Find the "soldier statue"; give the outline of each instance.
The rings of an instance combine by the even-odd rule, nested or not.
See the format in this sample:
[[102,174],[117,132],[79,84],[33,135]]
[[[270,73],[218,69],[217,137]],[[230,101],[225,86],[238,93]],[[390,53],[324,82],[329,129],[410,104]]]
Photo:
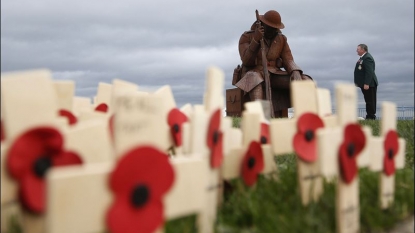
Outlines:
[[[265,99],[265,95],[264,68],[264,64],[266,64],[269,78],[272,102],[274,117],[288,117],[288,110],[291,106],[290,89],[290,82],[297,80],[313,80],[310,76],[303,74],[302,70],[294,61],[286,36],[281,33],[281,29],[285,27],[281,20],[281,16],[276,10],[271,10],[262,15],[257,14],[258,20],[251,26],[251,30],[244,32],[240,38],[239,43],[239,53],[242,61],[242,65],[239,69],[239,75],[233,78],[232,84],[243,90],[244,95],[249,94],[249,101]],[[261,55],[261,43],[264,47],[265,55]],[[266,63],[262,61],[262,56],[266,57]],[[263,39],[263,43],[259,42]]]

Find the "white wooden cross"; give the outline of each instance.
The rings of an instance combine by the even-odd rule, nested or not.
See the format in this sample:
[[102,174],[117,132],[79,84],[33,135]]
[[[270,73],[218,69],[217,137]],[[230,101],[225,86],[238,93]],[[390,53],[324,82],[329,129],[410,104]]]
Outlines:
[[[291,82],[291,98],[294,109],[294,117],[291,119],[271,119],[270,125],[270,129],[272,150],[274,154],[279,155],[294,152],[294,136],[297,132],[298,119],[305,113],[310,113],[318,116],[318,104],[316,86],[315,82],[309,81]],[[301,194],[302,205],[307,205],[312,200],[317,201],[323,191],[322,180],[319,168],[318,155],[315,162],[305,162],[297,156],[298,177]]]
[[58,103],[58,108],[60,109],[64,109],[70,111],[72,111],[73,102],[73,98],[75,90],[75,85],[74,81],[68,80],[54,80],[53,83],[54,86],[56,91]]
[[5,121],[5,130],[10,140],[14,140],[18,135],[30,127],[46,124],[51,124],[55,125],[57,121],[57,113],[58,105],[56,96],[56,92],[53,85],[50,71],[46,70],[36,70],[33,71],[2,73],[2,88],[1,93],[4,113],[2,113]]
[[67,127],[70,127],[76,124],[78,121],[77,117],[75,115],[72,110],[73,106],[73,100],[75,88],[75,84],[74,81],[70,80],[54,80],[53,83],[56,91],[58,106],[58,111],[57,113],[59,116],[66,124],[63,124]]
[[74,96],[73,99],[73,103],[72,110],[74,114],[74,115],[78,117],[78,119],[80,118],[82,114],[91,112],[93,111],[91,101],[91,99],[87,97]]
[[89,109],[81,111],[79,114],[79,118],[81,121],[93,119],[97,118],[108,122],[114,111],[113,107],[114,103],[114,99],[117,94],[132,92],[138,92],[138,86],[134,83],[119,79],[114,79],[111,84],[101,82],[98,84],[97,93],[94,99],[93,104],[89,106]]
[[[219,165],[223,163],[222,157],[224,152],[223,147],[223,126],[222,110],[224,106],[224,75],[223,71],[216,67],[208,67],[206,75],[206,87],[203,100],[204,100],[204,105],[194,105],[190,118],[190,136],[191,134],[189,150],[191,154],[197,154],[201,155],[203,159],[208,161],[211,166],[208,173],[207,199],[205,200],[206,213],[200,216],[199,221],[203,223],[202,226],[211,226],[216,222],[217,207],[220,203],[223,189],[222,184],[221,171],[220,167],[214,167],[217,161]],[[215,117],[219,117],[219,125],[215,128],[209,129]],[[218,161],[213,160],[214,158],[215,150],[221,155]],[[202,229],[202,232],[210,233],[214,230],[211,227]],[[212,130],[212,135],[207,134]],[[209,143],[211,143],[211,148],[209,148]]]
[[[105,220],[106,214],[110,205],[113,201],[112,195],[109,191],[108,182],[108,178],[115,165],[114,163],[98,163],[76,168],[67,168],[59,170],[52,170],[48,177],[48,184],[49,188],[48,197],[48,207],[46,221],[46,233],[77,233],[102,232],[108,229]],[[207,178],[208,167],[204,159],[191,157],[193,158],[172,158],[171,162],[175,172],[175,180],[173,186],[169,191],[164,198],[164,215],[167,220],[175,219],[181,217],[193,214],[200,215],[204,213],[205,209]],[[162,232],[162,227],[156,232]],[[198,225],[199,230],[204,226]]]
[[190,139],[189,146],[189,153],[193,154],[197,154],[208,155],[209,151],[206,141],[207,128],[209,117],[206,113],[204,104],[203,106],[198,104],[193,106],[193,110],[190,117],[190,135],[192,135]]
[[[82,232],[101,232],[106,229],[105,214],[112,200],[112,196],[108,189],[108,176],[114,167],[114,163],[91,164],[80,168],[52,171],[49,177],[48,207],[46,228],[48,233]],[[115,117],[115,154],[120,160],[127,151],[142,145],[150,145],[160,150],[167,147],[168,142],[159,140],[158,136],[163,130],[157,122],[166,120],[162,117],[162,108],[160,104],[160,97],[155,95],[141,95],[130,91],[130,93],[117,96],[114,102]],[[208,216],[206,208],[209,167],[209,160],[204,159],[201,155],[188,158],[172,158],[171,161],[176,174],[176,179],[174,185],[164,200],[166,219],[172,219],[196,213],[200,218]],[[201,221],[200,232],[213,232],[213,224],[205,227]]]
[[242,131],[240,128],[236,128],[232,126],[233,122],[232,123],[233,119],[232,117],[224,117],[221,122],[221,129],[223,130],[224,136],[224,143],[223,147],[224,155],[224,164],[227,157],[232,149],[240,147],[242,144]]
[[17,201],[18,200],[17,195],[17,188],[18,188],[16,183],[13,179],[8,173],[5,165],[6,163],[6,153],[8,148],[6,143],[2,142],[0,147],[1,151],[0,153],[1,159],[1,170],[0,168],[1,175],[1,201],[0,205],[1,213],[1,232],[9,232],[8,226],[10,222],[13,217],[17,219],[17,224],[22,225],[22,220],[21,209]]
[[[166,137],[169,142],[169,146],[168,149],[172,149],[175,154],[180,155],[184,155],[183,148],[183,144],[181,143],[185,134],[188,133],[188,127],[183,128],[183,124],[176,123],[176,124],[171,126],[168,124],[169,120],[173,120],[175,118],[170,115],[174,111],[182,116],[176,116],[176,118],[187,118],[185,123],[189,121],[187,116],[181,110],[177,109],[175,100],[170,85],[165,85],[158,89],[153,95],[159,96],[161,100],[159,104],[162,105],[162,116],[164,117],[164,121],[158,123],[165,129],[166,133],[159,136]],[[178,142],[180,145],[176,144],[175,137],[176,137]]]
[[180,109],[187,117],[190,117],[193,110],[193,108],[191,104],[189,103],[187,103],[183,105]]
[[[259,174],[265,174],[269,177],[276,179],[277,177],[277,167],[271,149],[269,138],[261,138],[261,127],[263,124],[266,128],[268,125],[267,121],[264,115],[261,102],[257,101],[245,103],[245,111],[243,111],[241,121],[241,129],[236,132],[242,132],[242,143],[237,141],[229,152],[229,154],[225,156],[222,168],[223,179],[226,180],[234,179],[242,176],[242,167],[244,166],[243,162],[250,146],[251,142],[255,142],[261,144],[263,169]],[[247,184],[250,186],[255,184]],[[254,161],[257,163],[260,161]]]
[[[335,87],[335,91],[337,107],[337,112],[336,116],[338,126],[343,127],[351,123],[358,123],[357,112],[357,101],[356,86],[346,83],[338,83]],[[367,126],[361,126],[367,140],[366,141],[368,144],[363,150],[357,158],[358,166],[362,168],[364,167],[368,167],[370,162],[370,143],[372,136],[372,129]]]
[[[51,72],[48,70],[35,70],[31,71],[2,73],[1,82],[2,107],[4,112],[2,114],[4,118],[5,132],[8,138],[8,144],[2,154],[2,160],[7,160],[7,151],[18,137],[25,132],[30,129],[41,126],[51,127],[60,131],[63,127],[62,122],[58,117],[58,107],[57,94],[52,81]],[[23,229],[26,233],[37,232],[41,232],[44,222],[44,215],[35,215],[23,209]],[[2,202],[17,201],[17,183],[9,179],[6,175],[2,175],[2,184],[6,195]],[[2,163],[2,171],[8,171],[5,167],[7,163]]]
[[[116,157],[119,157],[138,142],[144,145],[151,145],[158,149],[162,150],[170,143],[165,140],[160,140],[159,136],[165,131],[161,129],[159,122],[166,119],[162,117],[162,107],[160,104],[160,97],[156,95],[142,95],[138,93],[130,92],[123,95],[113,95],[117,96],[114,102],[115,116],[114,121],[115,151]],[[207,211],[200,211],[199,220],[201,224],[201,232],[213,232],[213,226],[216,215],[217,192],[210,191],[206,195],[208,196],[199,195],[203,199],[202,203],[198,201],[192,202],[202,206]],[[186,177],[197,181],[203,188],[199,189],[197,185],[192,185],[192,190],[185,190],[188,192],[197,189],[192,195],[200,190],[205,193],[207,189],[214,187],[213,191],[215,191],[218,184],[218,171],[209,169],[207,173],[203,174],[203,167],[193,165],[194,169],[191,173],[186,175]],[[209,150],[205,154],[189,156],[192,159],[196,159],[202,161],[202,165],[206,168],[210,167]],[[205,125],[199,129],[196,125],[192,124],[192,129],[197,133],[195,136],[191,135],[192,139],[200,135],[200,132],[206,131],[207,121]],[[209,70],[208,78],[216,78],[223,79],[223,76],[218,76],[221,72],[217,70]],[[196,144],[192,149],[199,149],[206,144],[206,135],[201,137],[199,147]],[[199,109],[200,119],[208,119],[205,112],[205,107]],[[211,96],[210,107],[214,107],[215,103],[213,95],[208,94],[205,96]],[[185,202],[189,197],[184,195],[181,190],[180,198]],[[202,181],[207,176],[208,183]],[[199,143],[195,139],[192,144]],[[177,212],[176,207],[171,210]],[[181,208],[189,208],[183,205]],[[194,121],[199,123],[204,121]],[[199,207],[190,207],[194,209]],[[47,212],[51,215],[54,214]]]
[[191,132],[190,134],[191,126],[190,121],[193,114],[193,107],[191,104],[187,103],[180,108],[180,111],[185,114],[188,120],[188,122],[183,123],[182,128],[183,133],[182,136],[183,139],[182,152],[183,155],[187,155],[190,154],[191,148]]
[[[391,102],[382,102],[382,113],[380,135],[379,137],[372,137],[370,141],[370,162],[369,169],[375,172],[379,172],[380,180],[379,204],[382,209],[388,208],[394,203],[395,185],[395,169],[400,169],[405,167],[405,151],[406,141],[402,138],[397,138],[395,142],[397,147],[395,148],[384,149],[388,133],[397,134],[396,129],[397,122],[396,105]],[[392,163],[393,171],[386,170],[385,165],[386,162]],[[390,155],[393,158],[389,158]],[[392,149],[392,151],[388,151]]]
[[107,122],[99,120],[92,120],[88,121],[81,122],[74,126],[64,131],[63,131],[65,138],[65,147],[70,150],[76,152],[81,156],[85,164],[89,164],[106,162],[115,160],[114,149],[111,141]]
[[16,193],[17,188],[15,183],[8,175],[6,171],[5,163],[8,145],[11,142],[28,128],[44,124],[48,125],[52,124],[56,127],[57,111],[56,93],[51,80],[51,73],[47,70],[37,70],[33,71],[19,72],[1,73],[1,86],[2,112],[4,128],[8,144],[2,144],[2,170],[2,183],[2,192],[1,199],[3,204],[11,201],[15,201],[17,196]]
[[101,106],[104,110],[105,107],[103,106],[106,106],[108,112],[108,108],[111,102],[112,86],[112,84],[101,82],[98,83],[97,93],[94,99],[93,105],[95,110],[98,106],[103,105]]
[[318,111],[318,115],[323,119],[325,127],[333,127],[337,125],[337,119],[336,115],[332,113],[332,106],[331,101],[330,90],[325,88],[317,88]]
[[129,149],[138,142],[143,144],[147,143],[154,146],[161,151],[167,151],[170,145],[170,139],[168,136],[168,130],[163,126],[166,119],[163,115],[163,107],[161,104],[161,97],[154,95],[146,95],[136,92],[128,92],[130,93],[118,94],[115,96],[113,104],[114,114],[114,137],[116,158],[125,153],[125,148]]
[[73,100],[75,89],[75,85],[74,81],[70,80],[54,80],[53,82],[57,95],[58,105],[58,109],[63,109],[68,111],[72,111],[73,105]]
[[[2,105],[3,107],[2,101],[3,103],[3,99],[4,98],[0,97],[0,122],[1,138],[0,142],[2,142],[2,143],[6,141],[6,139],[7,139],[5,134],[4,131],[3,116],[2,111],[3,113],[3,109]],[[0,95],[1,97],[1,93],[0,91]]]
[[131,93],[129,92],[136,93],[138,90],[138,85],[134,83],[119,79],[113,79],[112,82],[111,97],[111,101],[109,104],[108,108],[110,109],[107,111],[111,113],[115,111],[114,110],[115,100],[117,97],[117,95],[125,93]]
[[8,228],[11,220],[13,218],[17,219],[17,224],[21,225],[22,223],[20,206],[18,204],[16,200],[17,186],[12,177],[8,173],[5,166],[6,162],[6,155],[8,143],[7,137],[4,133],[3,112],[3,97],[1,97],[1,122],[2,138],[0,148],[0,167],[1,165],[0,171],[1,183],[0,181],[1,189],[0,187],[1,192],[0,196],[1,200],[0,204],[1,214],[1,232],[9,232]]
[[[356,87],[352,84],[339,84],[335,86],[336,94],[338,127],[328,127],[317,130],[318,153],[320,158],[320,163],[321,174],[330,181],[337,177],[336,202],[336,217],[337,233],[359,232],[360,227],[359,218],[360,209],[359,206],[359,188],[358,169],[369,165],[368,141],[371,136],[371,130],[367,127],[361,127],[357,122],[357,96]],[[340,149],[343,144],[343,155]],[[349,161],[347,163],[339,161]],[[344,166],[341,170],[340,166]]]

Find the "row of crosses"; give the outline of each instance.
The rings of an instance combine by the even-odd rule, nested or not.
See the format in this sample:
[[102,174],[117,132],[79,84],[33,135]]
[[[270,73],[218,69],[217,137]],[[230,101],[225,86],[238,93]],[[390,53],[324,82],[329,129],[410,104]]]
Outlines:
[[[50,70],[38,70],[1,73],[1,208],[2,222],[9,221],[11,216],[16,216],[25,233],[81,233],[102,232],[121,233],[144,232],[164,232],[164,222],[186,216],[196,214],[198,232],[213,233],[217,210],[223,201],[223,180],[242,179],[247,187],[254,188],[259,174],[278,181],[275,156],[291,153],[297,154],[298,178],[302,205],[318,200],[323,191],[323,181],[337,182],[336,201],[336,224],[338,233],[359,232],[358,168],[366,167],[380,174],[380,208],[387,208],[394,203],[394,171],[404,167],[405,140],[398,137],[396,129],[396,105],[390,102],[382,102],[381,136],[373,136],[370,128],[360,126],[357,121],[357,92],[353,84],[338,84],[335,89],[337,113],[332,115],[329,89],[318,88],[313,81],[296,81],[291,84],[291,97],[295,113],[293,118],[268,119],[260,101],[246,103],[239,128],[232,127],[232,118],[221,116],[224,105],[224,72],[215,67],[209,67],[206,74],[206,88],[202,104],[177,108],[170,86],[164,86],[153,92],[139,91],[139,85],[115,78],[111,84],[100,82],[92,104],[88,98],[74,96],[75,85],[73,81],[53,80]],[[1,224],[1,232],[7,232],[8,224]]]

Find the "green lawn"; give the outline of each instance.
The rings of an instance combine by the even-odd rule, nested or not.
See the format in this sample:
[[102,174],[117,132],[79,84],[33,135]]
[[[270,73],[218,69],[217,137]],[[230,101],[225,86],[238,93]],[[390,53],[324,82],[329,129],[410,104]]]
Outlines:
[[[309,232],[330,233],[335,232],[335,190],[336,186],[332,183],[325,182],[324,187],[325,192],[318,203],[313,203],[306,207],[302,207],[297,180],[296,160],[294,153],[276,157],[279,170],[279,181],[277,182],[260,177],[256,189],[245,188],[240,178],[231,182],[232,188],[225,193],[225,201],[218,211],[216,227],[216,232],[250,232],[277,233],[298,232],[304,233]],[[395,202],[392,208],[385,210],[381,210],[378,203],[379,181],[379,174],[363,169],[359,171],[360,181],[360,194],[361,214],[360,219],[362,232],[381,232],[391,228],[397,223],[405,218],[414,214],[414,121],[398,121],[398,130],[400,137],[406,138],[406,168],[396,172],[396,185]],[[194,224],[195,216],[167,222],[166,233],[172,233],[197,232]],[[379,121],[360,121],[360,124],[371,126],[374,135],[379,135]],[[240,119],[234,119],[234,126],[237,127]]]

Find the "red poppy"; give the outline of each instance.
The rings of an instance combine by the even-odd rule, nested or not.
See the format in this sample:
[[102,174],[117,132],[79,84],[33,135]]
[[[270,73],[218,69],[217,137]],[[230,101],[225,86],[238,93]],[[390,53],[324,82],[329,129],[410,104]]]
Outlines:
[[168,123],[170,127],[171,133],[174,140],[175,145],[178,147],[182,145],[182,125],[183,123],[188,121],[188,120],[187,116],[178,109],[174,108],[169,112],[168,117]]
[[108,105],[104,103],[100,103],[102,104],[97,105],[95,109],[93,110],[106,113],[108,110]]
[[172,186],[175,178],[175,174],[172,166],[169,161],[168,156],[162,152],[152,147],[145,146],[133,149],[121,157],[109,178],[109,185],[114,195],[114,200],[107,213],[106,218],[107,225],[111,233],[137,233],[135,232],[148,233],[153,232],[162,225],[164,221],[163,210],[163,197]]
[[210,157],[211,167],[215,168],[219,167],[222,163],[223,157],[223,134],[220,128],[221,113],[220,109],[217,109],[212,115],[209,124],[208,128],[207,141],[208,148],[209,148],[211,153]]
[[249,146],[248,150],[245,155],[243,159],[242,166],[242,176],[244,181],[247,186],[251,186],[256,183],[258,175],[263,169],[264,168],[264,164],[262,148],[260,143],[256,141],[252,141]]
[[399,148],[398,135],[396,131],[392,130],[390,130],[386,135],[384,142],[384,149],[385,153],[383,162],[384,164],[384,173],[388,176],[389,176],[395,173],[395,166],[394,157],[395,157],[397,153]]
[[294,149],[297,154],[299,158],[306,162],[314,162],[317,158],[317,151],[315,131],[319,128],[324,127],[324,123],[319,116],[313,113],[303,113],[299,118],[297,122],[297,133],[294,135],[293,142]]
[[38,127],[25,132],[12,143],[7,155],[7,169],[11,176],[16,179],[19,185],[19,195],[21,202],[26,209],[35,213],[43,213],[45,210],[46,189],[45,174],[51,167],[69,165],[82,164],[82,160],[76,153],[63,150],[63,136],[56,129],[49,127]]
[[69,125],[73,125],[77,123],[77,119],[71,112],[67,110],[62,109],[60,110],[59,111],[59,116],[66,117],[68,119]]
[[358,169],[357,166],[356,158],[364,148],[366,141],[365,135],[361,128],[360,124],[348,124],[344,130],[344,138],[342,143],[339,149],[339,161],[340,165],[341,175],[343,179],[347,184],[353,181]]
[[261,125],[260,140],[261,144],[269,144],[270,142],[270,138],[269,134],[270,136],[269,129],[269,124],[263,123],[261,123]]

